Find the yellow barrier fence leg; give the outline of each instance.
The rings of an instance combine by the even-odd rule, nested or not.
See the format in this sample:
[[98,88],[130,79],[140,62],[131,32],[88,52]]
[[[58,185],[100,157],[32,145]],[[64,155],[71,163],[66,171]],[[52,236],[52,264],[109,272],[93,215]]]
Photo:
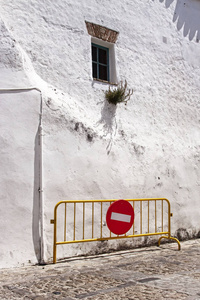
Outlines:
[[170,236],[171,237],[165,236],[161,236],[158,241],[158,246],[160,246],[161,239],[165,238],[166,239],[170,239],[176,241],[178,245],[178,250],[181,250],[181,245],[178,239]]

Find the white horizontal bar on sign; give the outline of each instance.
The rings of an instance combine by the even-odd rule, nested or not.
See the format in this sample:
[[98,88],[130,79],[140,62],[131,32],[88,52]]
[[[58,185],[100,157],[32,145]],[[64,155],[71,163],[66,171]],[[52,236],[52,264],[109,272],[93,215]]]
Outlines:
[[112,212],[111,216],[111,220],[114,220],[124,222],[130,223],[131,219],[131,215],[129,215],[118,213]]

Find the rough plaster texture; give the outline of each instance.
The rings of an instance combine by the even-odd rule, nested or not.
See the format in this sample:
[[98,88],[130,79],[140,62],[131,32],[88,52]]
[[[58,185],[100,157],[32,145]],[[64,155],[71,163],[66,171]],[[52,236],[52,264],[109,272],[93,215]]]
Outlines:
[[[81,199],[167,197],[171,201],[174,214],[172,221],[172,234],[182,228],[188,238],[196,235],[200,230],[198,205],[200,188],[200,121],[199,117],[200,59],[199,43],[200,31],[200,4],[199,0],[121,1],[113,2],[93,0],[81,1],[42,1],[4,1],[0,0],[1,37],[0,88],[35,86],[41,89],[43,94],[44,166],[45,255],[48,260],[52,255],[52,228],[48,221],[53,217],[53,207],[60,199]],[[115,46],[115,58],[118,81],[126,79],[130,88],[135,89],[128,106],[120,105],[116,107],[105,102],[104,91],[108,88],[108,84],[93,81],[91,63],[91,37],[87,32],[85,21],[101,25],[119,32],[119,36]],[[85,244],[61,249],[60,257],[89,251],[94,246]],[[15,204],[11,196],[7,196],[7,201],[14,210]],[[2,186],[5,180],[12,181],[9,176],[3,177]],[[26,147],[27,151],[34,153],[34,148]],[[19,261],[28,262],[22,254]],[[35,254],[27,254],[34,262]],[[34,185],[32,179],[26,178],[30,185]],[[29,129],[34,137],[35,131],[34,127]],[[39,214],[39,207],[35,206],[35,211]],[[23,187],[23,177],[19,180]],[[39,246],[39,234],[36,239]],[[18,260],[17,254],[13,259]]]

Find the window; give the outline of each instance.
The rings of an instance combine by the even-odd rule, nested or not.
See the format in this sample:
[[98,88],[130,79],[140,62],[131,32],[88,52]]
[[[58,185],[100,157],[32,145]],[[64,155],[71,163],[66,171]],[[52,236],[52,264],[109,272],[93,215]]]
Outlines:
[[92,43],[92,71],[93,77],[94,79],[98,79],[106,81],[109,81],[109,49],[105,47]]
[[109,82],[109,84],[117,84],[117,77],[115,59],[115,44],[118,38],[119,32],[108,28],[104,26],[99,25],[86,21],[85,21],[88,33],[91,37],[92,49],[92,75],[93,79]]

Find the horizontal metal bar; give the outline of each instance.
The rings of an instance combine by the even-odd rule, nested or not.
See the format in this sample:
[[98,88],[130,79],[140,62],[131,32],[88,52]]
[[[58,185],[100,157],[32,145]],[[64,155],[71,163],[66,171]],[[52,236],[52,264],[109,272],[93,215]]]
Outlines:
[[[78,199],[80,200],[62,200],[59,202],[57,203],[61,203],[70,202],[68,203],[81,202],[108,202],[113,201],[113,202],[118,200],[120,199],[96,199],[86,200],[82,200]],[[134,199],[124,199],[122,200],[131,201],[146,201],[165,200],[170,201],[166,198],[143,198],[141,199],[138,198]]]
[[93,239],[76,240],[60,242],[56,242],[56,245],[66,244],[75,243],[90,242],[94,241],[98,241],[111,240],[116,239],[129,238],[136,237],[149,236],[158,235],[169,234],[169,232],[158,232],[156,233],[139,234],[137,235],[129,235],[123,236],[125,235],[113,237],[112,237],[93,238]]
[[[114,202],[120,199],[105,199],[107,200],[103,199],[104,200],[99,199],[101,200],[63,200],[57,203],[55,207],[55,210],[60,204],[65,203],[96,203],[100,202],[98,203],[107,202]],[[161,200],[165,200],[168,204],[169,206],[170,204],[170,203],[168,199],[164,198],[144,198],[140,199],[124,199],[122,200],[131,201],[136,201],[134,202],[141,201],[148,201],[148,202],[152,201]]]

